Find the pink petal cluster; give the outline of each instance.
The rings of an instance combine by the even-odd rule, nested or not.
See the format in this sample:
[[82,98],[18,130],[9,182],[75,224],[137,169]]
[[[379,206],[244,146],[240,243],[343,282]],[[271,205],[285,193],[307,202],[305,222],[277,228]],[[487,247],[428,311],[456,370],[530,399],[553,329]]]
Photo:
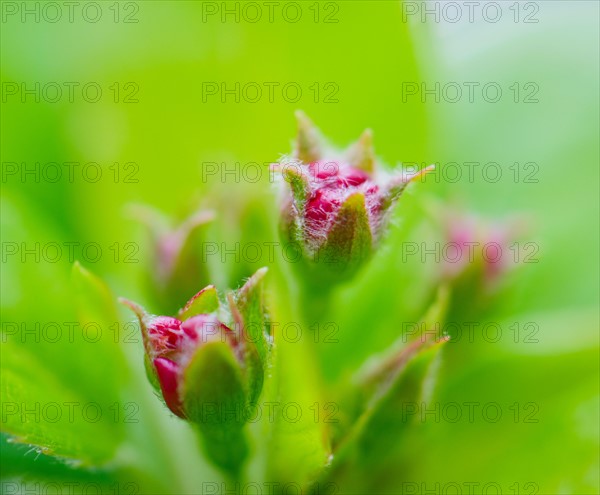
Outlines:
[[147,323],[147,353],[156,372],[163,396],[167,405],[172,412],[180,417],[185,418],[180,388],[183,381],[182,372],[191,354],[202,344],[212,340],[224,338],[233,346],[237,345],[236,337],[233,331],[210,314],[199,314],[183,321],[171,317],[163,316],[154,317]]
[[341,206],[350,195],[358,193],[364,195],[372,232],[375,233],[375,226],[381,221],[378,217],[381,213],[382,199],[379,186],[375,183],[367,172],[343,163],[334,161],[318,161],[309,164],[306,168],[310,179],[310,190],[304,212],[304,227],[306,236],[316,242],[326,238]]

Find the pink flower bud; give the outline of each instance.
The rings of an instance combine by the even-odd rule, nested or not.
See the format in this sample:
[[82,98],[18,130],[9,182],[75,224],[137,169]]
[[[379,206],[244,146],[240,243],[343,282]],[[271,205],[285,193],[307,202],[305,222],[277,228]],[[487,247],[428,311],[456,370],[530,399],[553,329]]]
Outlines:
[[276,167],[291,187],[291,192],[284,202],[284,210],[282,216],[283,231],[288,240],[299,245],[298,250],[310,265],[317,265],[317,269],[307,274],[310,279],[318,278],[317,285],[325,278],[334,281],[350,277],[373,253],[382,237],[387,223],[388,213],[410,181],[431,169],[429,168],[410,176],[402,172],[397,175],[389,175],[377,165],[372,145],[372,136],[369,130],[365,131],[358,141],[343,153],[330,150],[316,128],[302,113],[297,113],[299,129],[294,155]]
[[[145,361],[150,380],[161,393],[168,408],[179,417],[202,423],[203,418],[197,416],[203,412],[197,406],[209,397],[215,401],[230,400],[214,394],[214,388],[209,384],[210,376],[198,371],[208,367],[210,372],[216,367],[215,373],[223,380],[229,379],[232,383],[223,383],[223,394],[231,393],[249,404],[254,404],[261,392],[269,349],[266,320],[262,303],[262,278],[266,272],[264,268],[257,271],[240,290],[228,294],[228,312],[222,311],[215,287],[209,286],[197,293],[178,313],[177,317],[149,315],[145,310],[133,302],[121,299],[139,317],[145,352]],[[229,327],[219,319],[226,314],[231,314],[232,323]],[[247,332],[253,333],[250,337]]]
[[210,211],[197,211],[182,221],[176,222],[150,207],[139,205],[132,205],[129,209],[132,216],[146,226],[150,235],[152,248],[152,268],[148,272],[149,279],[147,284],[150,294],[161,311],[170,312],[178,308],[182,301],[197,289],[198,281],[208,280],[208,273],[205,264],[201,262],[199,254],[205,225],[214,219],[214,213]]
[[460,216],[455,213],[447,215],[446,221],[448,246],[453,248],[447,259],[444,260],[444,274],[446,278],[453,279],[462,277],[464,273],[478,271],[484,284],[489,287],[495,283],[503,273],[507,271],[513,262],[514,254],[509,245],[516,232],[515,225],[487,225],[472,216]]
[[[146,354],[161,390],[165,403],[173,413],[180,417],[185,418],[183,399],[183,392],[184,370],[198,348],[207,343],[216,341],[227,343],[237,356],[237,349],[238,341],[233,331],[217,319],[216,315],[211,313],[201,313],[182,320],[166,316],[158,316],[154,317],[146,314],[140,307],[128,301],[123,301],[137,314],[140,319]],[[194,297],[206,297],[206,293],[214,291],[214,287],[209,286]]]

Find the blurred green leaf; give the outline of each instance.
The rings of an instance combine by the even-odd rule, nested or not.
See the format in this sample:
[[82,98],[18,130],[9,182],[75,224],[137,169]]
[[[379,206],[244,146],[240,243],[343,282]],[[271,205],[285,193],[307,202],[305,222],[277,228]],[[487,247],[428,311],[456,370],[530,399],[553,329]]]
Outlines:
[[[269,371],[261,404],[263,412],[259,437],[265,440],[260,452],[264,456],[266,481],[281,483],[295,482],[302,486],[316,478],[328,461],[331,449],[328,437],[329,424],[317,413],[327,401],[323,391],[318,365],[314,355],[308,326],[292,313],[289,305],[284,303],[289,296],[289,288],[281,273],[274,273],[272,278],[274,285],[269,293],[268,306],[272,312],[274,346],[273,351],[272,366]],[[299,340],[286,338],[282,329],[289,325],[300,330]]]
[[343,493],[361,493],[361,490],[369,489],[373,494],[381,481],[372,474],[388,458],[390,450],[401,442],[406,430],[415,427],[414,417],[407,417],[406,410],[415,404],[428,401],[435,383],[435,367],[431,365],[439,354],[442,345],[438,344],[422,351],[423,342],[413,342],[400,356],[395,364],[396,368],[387,379],[388,383],[383,382],[380,387],[376,388],[372,396],[362,396],[365,403],[358,406],[364,411],[355,421],[349,433],[341,442],[334,453],[332,463],[325,475],[315,486],[318,493],[319,487],[328,486]]
[[67,458],[88,465],[102,465],[111,460],[123,438],[123,423],[115,419],[122,405],[117,402],[112,403],[104,397],[83,396],[59,380],[23,348],[7,341],[3,346],[3,354],[2,371],[0,380],[2,395],[2,431],[15,437],[17,441],[30,444],[44,453]]

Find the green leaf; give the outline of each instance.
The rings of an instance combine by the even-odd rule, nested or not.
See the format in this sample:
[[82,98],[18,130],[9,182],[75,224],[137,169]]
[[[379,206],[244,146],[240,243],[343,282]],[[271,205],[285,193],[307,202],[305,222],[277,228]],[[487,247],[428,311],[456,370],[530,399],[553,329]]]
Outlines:
[[[417,435],[412,435],[390,459],[392,463],[403,466],[404,474],[414,480],[469,480],[483,484],[491,478],[504,487],[516,481],[535,483],[540,493],[561,493],[560,486],[566,485],[572,488],[562,493],[598,493],[597,467],[600,438],[598,427],[599,382],[598,371],[598,325],[580,330],[590,336],[595,333],[595,342],[589,341],[587,345],[580,341],[577,349],[566,347],[561,353],[556,347],[550,354],[537,348],[546,346],[547,327],[540,325],[539,343],[513,343],[514,349],[525,348],[524,354],[506,353],[505,346],[487,343],[475,344],[464,341],[446,345],[444,360],[440,369],[440,379],[434,395],[434,405],[428,409],[440,411],[437,422],[431,414]],[[458,422],[449,420],[443,410],[458,405],[463,415]],[[499,420],[490,420],[485,413],[485,407],[502,414]],[[474,415],[471,421],[466,404],[475,404]],[[481,438],[486,439],[494,448],[482,447]],[[472,347],[479,351],[479,356],[464,351]],[[515,463],[515,459],[530,459],[526,462]],[[424,443],[423,438],[436,440]],[[506,336],[512,341],[514,333]],[[474,451],[483,455],[472,456]],[[575,329],[571,324],[564,328]]]
[[18,342],[18,336],[4,336],[1,381],[3,415],[2,430],[14,436],[16,441],[31,444],[45,452],[87,465],[101,465],[111,460],[125,435],[124,408],[136,409],[136,403],[122,400],[130,375],[121,347],[115,341],[113,324],[117,321],[114,300],[108,287],[98,278],[76,263],[72,270],[73,291],[71,297],[77,317],[69,332],[63,332],[56,341],[43,341],[26,347]]
[[336,487],[343,493],[355,486],[367,486],[375,481],[368,474],[373,472],[403,436],[405,430],[409,429],[415,420],[413,416],[406,418],[406,409],[417,404],[426,403],[430,392],[432,364],[438,355],[441,347],[439,344],[423,349],[426,345],[415,341],[399,355],[394,369],[389,369],[386,362],[382,369],[392,373],[375,388],[367,387],[367,394],[362,395],[363,404],[357,404],[364,409],[347,435],[334,452],[332,463],[323,476],[314,486],[315,491],[320,486]]
[[[81,395],[62,382],[24,349],[20,346],[9,341],[2,344],[3,350],[2,371],[0,378],[0,388],[2,399],[2,431],[12,436],[14,441],[29,444],[45,454],[63,457],[84,465],[102,465],[112,458],[123,437],[123,422],[115,420],[113,404],[101,397],[93,397]],[[117,408],[123,406],[115,402]]]
[[172,486],[168,488],[164,484],[160,484],[152,471],[146,473],[139,470],[120,466],[105,470],[93,468],[77,467],[56,458],[37,453],[26,445],[10,442],[10,438],[0,434],[0,456],[2,460],[0,471],[0,481],[4,494],[45,493],[83,493],[87,490],[104,494],[114,493],[117,486],[120,493],[154,493],[158,495],[172,493]]
[[75,296],[77,301],[77,311],[81,323],[102,321],[106,322],[117,321],[117,313],[115,305],[115,300],[109,288],[102,280],[95,276],[76,261],[73,266],[72,273],[72,280],[75,292]]
[[[101,279],[75,261],[72,271],[72,280],[77,318],[82,329],[89,329],[87,337],[80,335],[75,349],[82,360],[82,368],[79,379],[85,379],[88,385],[94,382],[93,395],[103,397],[118,396],[118,390],[124,387],[130,376],[129,369],[122,349],[119,345],[123,340],[119,333],[120,328],[115,298],[110,289]],[[95,334],[91,329],[98,330]],[[103,366],[99,365],[99,358]]]

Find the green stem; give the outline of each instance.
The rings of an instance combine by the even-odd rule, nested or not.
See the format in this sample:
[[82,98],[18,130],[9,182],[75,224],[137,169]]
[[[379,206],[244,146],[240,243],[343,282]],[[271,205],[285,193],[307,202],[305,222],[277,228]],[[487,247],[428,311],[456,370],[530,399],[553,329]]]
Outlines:
[[330,309],[332,294],[330,287],[325,287],[305,286],[302,288],[301,299],[300,297],[301,304],[300,313],[302,316],[306,325],[310,327],[315,324],[321,323],[325,320]]
[[201,447],[209,460],[224,473],[227,478],[228,482],[242,484],[244,477],[244,465],[249,451],[246,430],[242,428],[233,427],[226,430],[212,431],[212,434],[206,431],[202,432],[199,428],[196,429]]

